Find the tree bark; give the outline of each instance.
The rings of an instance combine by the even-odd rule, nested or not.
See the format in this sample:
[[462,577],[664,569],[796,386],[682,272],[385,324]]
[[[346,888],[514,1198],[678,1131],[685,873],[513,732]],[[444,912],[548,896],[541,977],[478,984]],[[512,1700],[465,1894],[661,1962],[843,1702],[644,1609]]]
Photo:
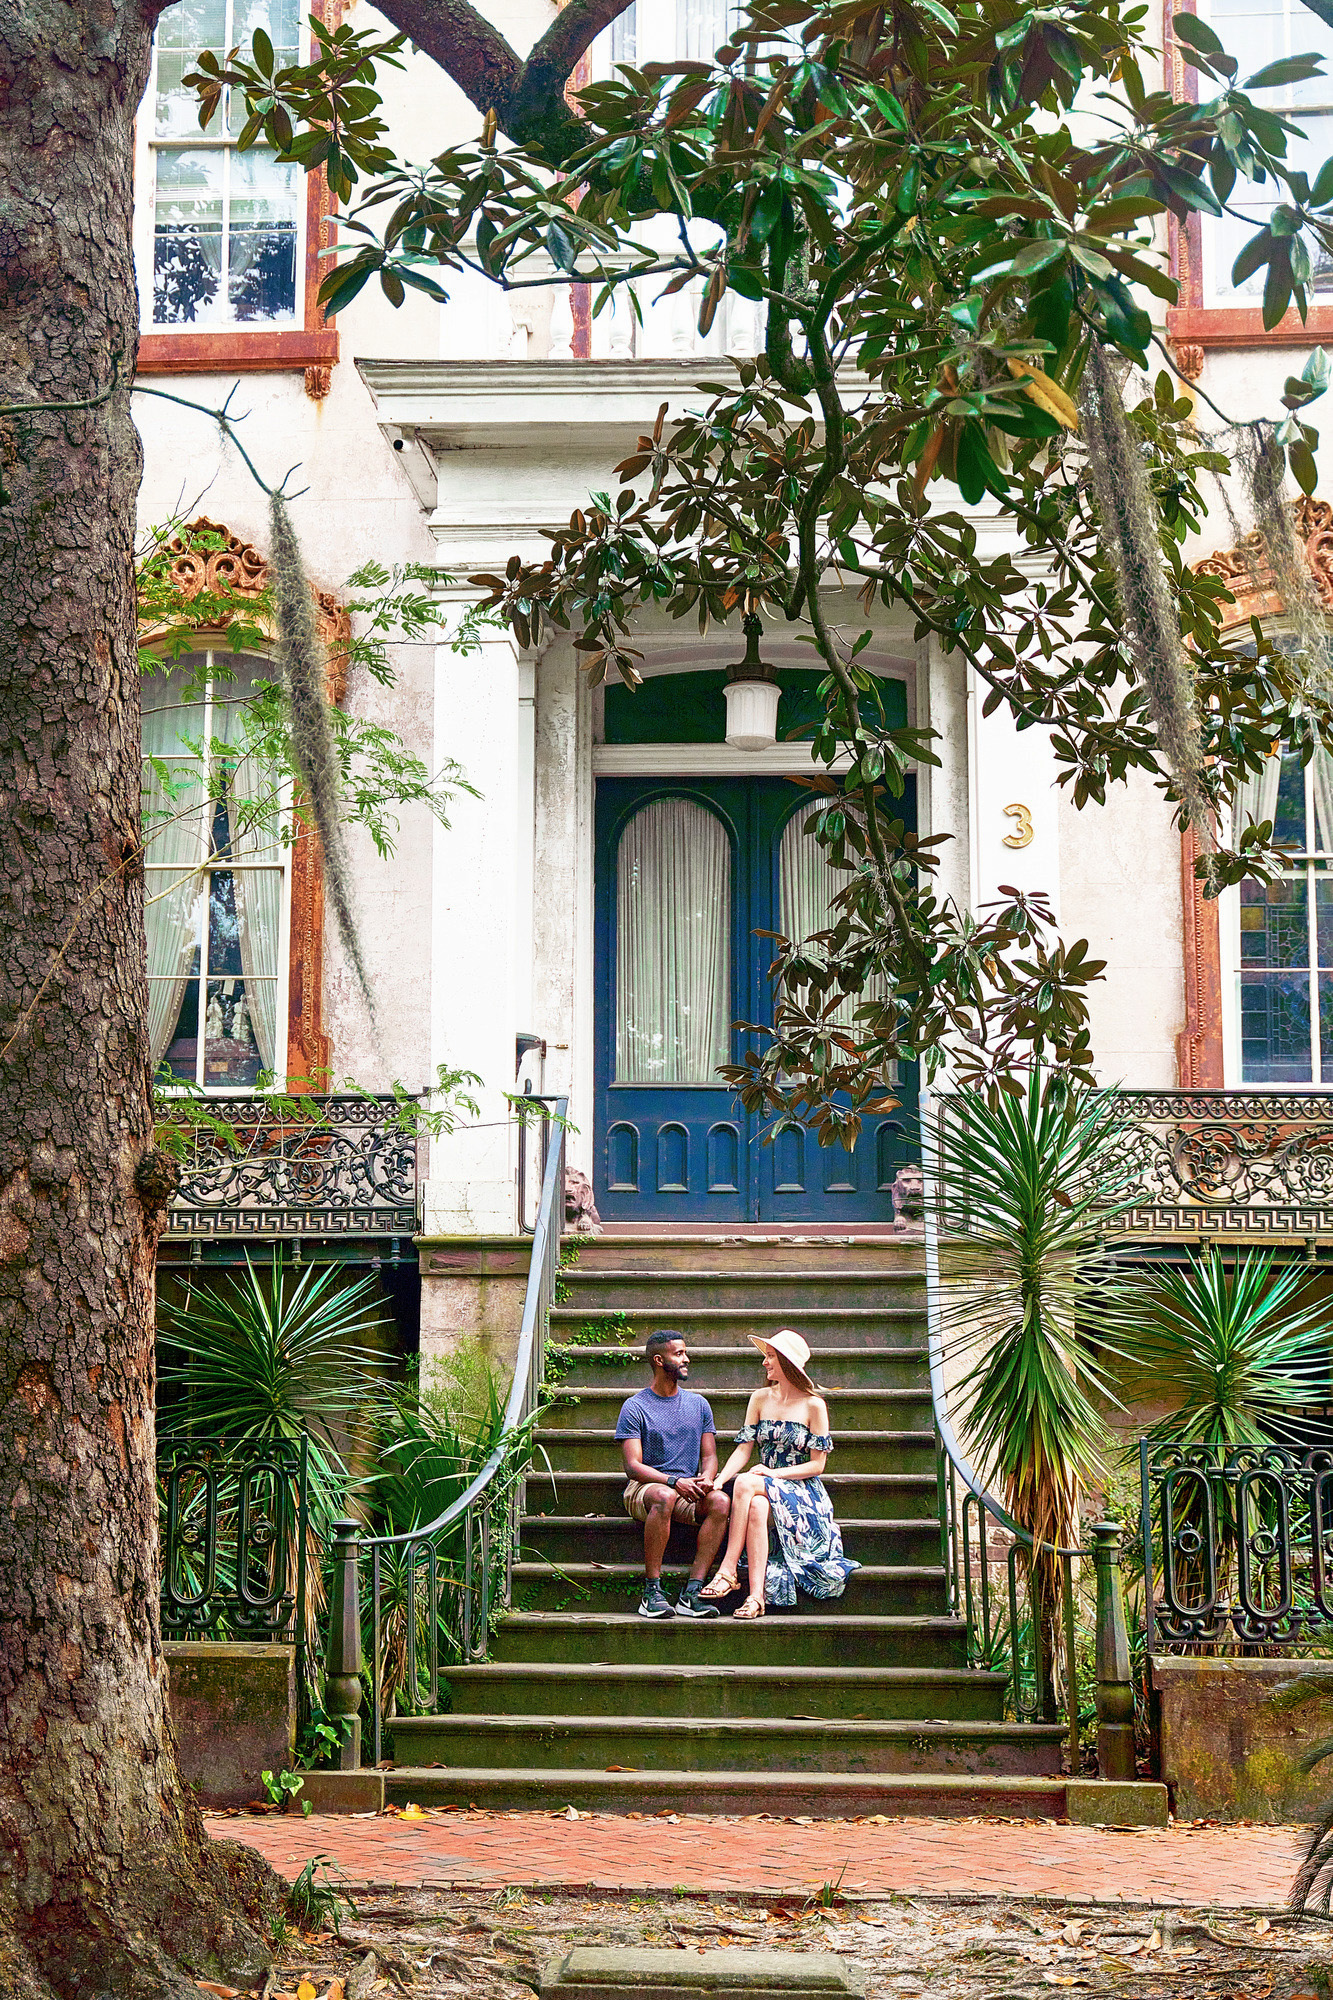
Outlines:
[[138,773],[139,708],[132,542],[141,450],[128,409],[138,320],[130,237],[133,122],[147,73],[155,6],[128,0],[9,0],[0,29],[0,406],[37,402],[45,408],[0,415],[0,1193],[0,1992],[9,1997],[196,1994],[195,1975],[259,1968],[267,1957],[255,1926],[277,1882],[239,1849],[210,1843],[175,1770],[159,1630],[154,1420],[153,1282],[162,1190],[139,1166],[152,1146]]

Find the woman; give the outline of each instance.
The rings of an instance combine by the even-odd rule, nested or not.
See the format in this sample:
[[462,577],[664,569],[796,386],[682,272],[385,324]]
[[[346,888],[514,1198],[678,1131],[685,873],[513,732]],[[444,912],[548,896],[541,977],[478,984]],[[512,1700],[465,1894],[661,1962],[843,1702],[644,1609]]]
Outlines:
[[[842,1595],[848,1575],[860,1566],[844,1556],[841,1537],[821,1475],[832,1447],[827,1406],[806,1369],[811,1350],[799,1334],[785,1328],[770,1338],[749,1336],[762,1355],[765,1385],[751,1396],[734,1451],[718,1476],[718,1485],[735,1479],[728,1544],[717,1573],[700,1596],[716,1601],[738,1590],[738,1566],[744,1550],[750,1589],[733,1617],[748,1620],[763,1617],[769,1602],[784,1608],[794,1606],[798,1587],[817,1599]],[[757,1441],[761,1470],[745,1471]],[[770,1560],[770,1527],[776,1539],[776,1553]]]

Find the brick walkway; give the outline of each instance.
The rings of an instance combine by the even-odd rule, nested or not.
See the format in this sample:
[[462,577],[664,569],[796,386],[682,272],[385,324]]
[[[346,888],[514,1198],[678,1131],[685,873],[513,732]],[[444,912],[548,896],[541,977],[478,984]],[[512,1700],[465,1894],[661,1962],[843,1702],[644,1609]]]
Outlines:
[[314,1855],[334,1861],[348,1886],[399,1888],[584,1888],[668,1891],[678,1886],[708,1893],[809,1894],[843,1873],[843,1887],[860,1895],[1012,1895],[1098,1902],[1272,1909],[1283,1907],[1293,1874],[1300,1833],[1284,1827],[1188,1827],[1118,1831],[1048,1822],[979,1820],[794,1821],[687,1816],[636,1821],[622,1815],[430,1812],[420,1821],[393,1816],[208,1816],[211,1834],[248,1842],[290,1878]]

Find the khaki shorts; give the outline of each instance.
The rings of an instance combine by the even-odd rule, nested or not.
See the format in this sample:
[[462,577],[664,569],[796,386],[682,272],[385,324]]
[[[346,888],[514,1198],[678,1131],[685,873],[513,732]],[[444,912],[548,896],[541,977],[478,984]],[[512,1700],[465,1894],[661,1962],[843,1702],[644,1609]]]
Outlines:
[[[646,1482],[630,1481],[624,1488],[623,1503],[627,1513],[635,1520],[641,1522],[646,1520],[649,1510],[648,1495],[662,1482]],[[678,1494],[675,1499],[673,1519],[687,1525],[698,1525],[695,1503],[686,1497]]]

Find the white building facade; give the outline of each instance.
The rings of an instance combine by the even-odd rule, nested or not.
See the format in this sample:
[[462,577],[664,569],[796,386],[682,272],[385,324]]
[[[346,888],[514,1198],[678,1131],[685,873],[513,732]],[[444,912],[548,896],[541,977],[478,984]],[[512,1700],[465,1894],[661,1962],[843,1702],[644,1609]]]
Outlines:
[[[360,915],[377,998],[373,1022],[297,868],[280,856],[237,856],[212,871],[239,942],[233,961],[181,936],[198,918],[166,908],[149,943],[162,1055],[205,1087],[239,1091],[324,1049],[332,1077],[426,1090],[442,1066],[480,1075],[480,1117],[432,1143],[422,1231],[426,1238],[511,1239],[516,1226],[515,1080],[570,1098],[570,1156],[616,1225],[840,1227],[891,1223],[893,1180],[912,1150],[902,1121],[876,1119],[853,1157],[788,1136],[770,1147],[714,1073],[748,1044],[731,1023],[764,1018],[766,951],[754,931],[812,922],[828,885],[792,828],[809,751],[798,736],[813,684],[809,649],[775,627],[762,640],[783,692],[776,741],[758,750],[728,743],[723,670],[741,654],[741,633],[642,618],[643,689],[590,689],[564,636],[528,653],[497,627],[457,653],[449,633],[478,592],[469,577],[545,551],[544,532],[568,520],[667,403],[672,417],[697,404],[701,364],[756,351],[756,307],[733,300],[701,343],[690,293],[590,321],[587,288],[563,283],[516,298],[464,281],[445,307],[413,295],[399,313],[368,291],[327,330],[313,303],[329,222],[320,188],[233,144],[237,120],[202,142],[179,80],[202,45],[225,47],[264,24],[278,49],[300,47],[301,13],[291,0],[212,0],[167,11],[141,127],[139,227],[144,385],[217,408],[239,375],[245,446],[270,480],[299,464],[293,515],[314,579],[335,605],[357,566],[423,564],[438,572],[440,638],[396,647],[393,689],[354,674],[342,697],[358,713],[389,723],[430,767],[455,758],[480,795],[455,799],[447,829],[414,810],[390,860],[357,849]],[[1057,788],[1046,741],[982,710],[967,670],[880,612],[868,656],[891,712],[935,731],[940,767],[917,772],[912,803],[922,834],[946,834],[942,886],[977,910],[1009,883],[1047,892],[1066,940],[1085,937],[1109,968],[1090,1001],[1099,1078],[1139,1089],[1319,1089],[1333,1081],[1333,899],[1321,858],[1333,845],[1323,769],[1271,783],[1291,821],[1292,867],[1283,883],[1204,906],[1160,793],[1137,777],[1080,814]],[[1257,302],[1228,288],[1229,250],[1204,229],[1175,242],[1183,304],[1165,320],[1179,375],[1241,420],[1271,413],[1332,311],[1317,279],[1314,321],[1261,334]],[[266,500],[214,424],[165,400],[140,399],[144,524],[205,515],[232,536],[240,561],[265,558]],[[474,132],[475,112],[425,58],[414,58],[388,97],[394,139],[409,156]],[[705,0],[671,0],[625,19],[596,55],[697,53],[724,32],[725,10]],[[1216,556],[1248,612],[1282,618],[1256,549],[1241,546],[1220,503],[1197,557]],[[1331,39],[1295,0],[1268,0],[1221,31],[1254,38],[1253,59]],[[552,10],[527,0],[492,12],[517,47],[537,37]],[[1301,512],[1321,590],[1333,519],[1318,501]]]

